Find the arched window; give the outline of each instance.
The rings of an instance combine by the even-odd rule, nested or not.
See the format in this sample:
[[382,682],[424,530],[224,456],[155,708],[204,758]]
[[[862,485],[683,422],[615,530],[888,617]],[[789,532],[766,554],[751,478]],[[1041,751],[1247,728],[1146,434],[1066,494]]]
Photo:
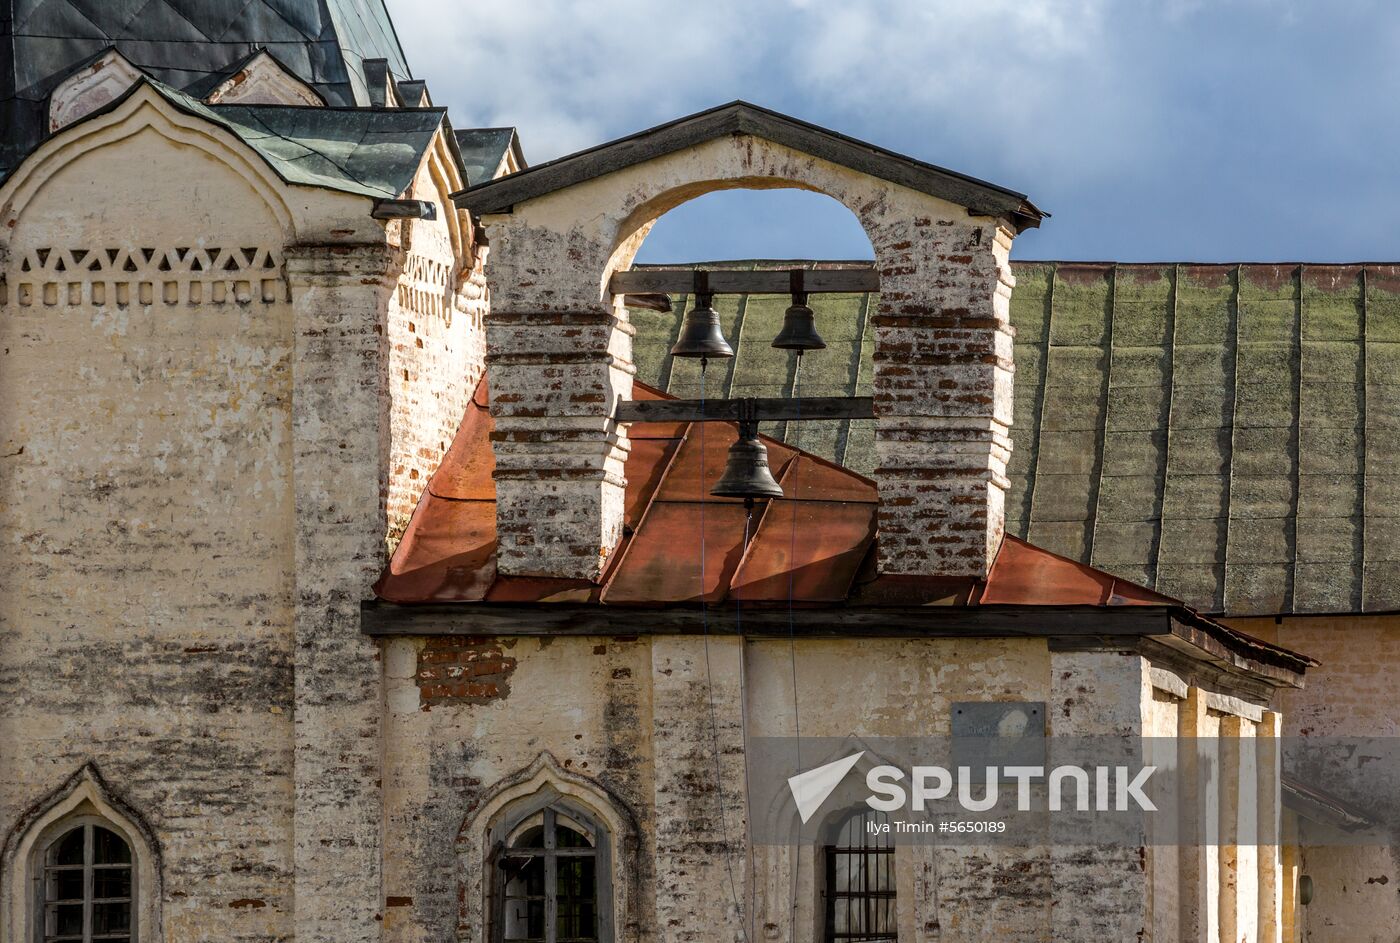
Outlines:
[[867,809],[862,809],[849,814],[834,824],[824,851],[825,875],[825,940],[829,943],[850,943],[854,941],[878,941],[892,943],[897,939],[894,847],[888,828],[889,818],[883,813]]
[[606,832],[591,816],[573,804],[558,799],[540,808],[533,802],[508,819],[495,852],[493,938],[497,943],[611,943],[608,844]]
[[136,873],[130,843],[104,820],[92,815],[68,820],[41,851],[41,872],[35,875],[38,887],[35,928],[36,943],[130,943],[135,934]]

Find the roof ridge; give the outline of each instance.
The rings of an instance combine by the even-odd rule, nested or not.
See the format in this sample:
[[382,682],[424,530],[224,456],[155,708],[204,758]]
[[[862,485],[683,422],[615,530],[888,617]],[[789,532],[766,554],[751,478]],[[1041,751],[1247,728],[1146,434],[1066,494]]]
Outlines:
[[1035,207],[1023,193],[876,145],[745,101],[735,101],[686,116],[531,167],[516,174],[481,183],[454,194],[457,205],[479,215],[502,211],[507,207],[728,135],[748,134],[845,167],[852,171],[892,182],[963,206],[979,214],[1009,219],[1020,229],[1035,227],[1048,214]]

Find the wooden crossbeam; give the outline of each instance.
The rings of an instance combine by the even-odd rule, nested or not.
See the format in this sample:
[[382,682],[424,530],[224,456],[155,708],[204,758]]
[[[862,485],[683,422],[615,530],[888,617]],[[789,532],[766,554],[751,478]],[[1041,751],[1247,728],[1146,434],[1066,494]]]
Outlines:
[[[687,294],[695,291],[696,271],[692,269],[641,269],[614,273],[608,286],[613,295],[652,294]],[[717,294],[789,294],[792,289],[792,269],[752,271],[726,270],[706,271],[710,292]],[[807,294],[877,292],[880,287],[880,274],[873,268],[800,270],[802,288]]]
[[758,421],[786,421],[864,419],[874,418],[872,397],[800,397],[796,398],[767,398],[741,399],[624,401],[618,405],[616,419],[620,422],[658,422],[739,421],[746,404],[751,404],[751,416]]
[[361,633],[372,636],[419,635],[485,635],[530,636],[609,635],[626,632],[632,635],[698,635],[703,632],[734,633],[741,628],[750,635],[786,637],[794,626],[806,637],[1043,637],[1080,639],[1077,650],[1131,646],[1144,636],[1168,636],[1174,629],[1173,611],[1167,606],[1077,607],[1053,606],[942,606],[854,608],[838,605],[812,609],[745,605],[740,627],[733,618],[734,607],[669,606],[643,609],[567,603],[454,603],[399,606],[378,601],[361,603]]

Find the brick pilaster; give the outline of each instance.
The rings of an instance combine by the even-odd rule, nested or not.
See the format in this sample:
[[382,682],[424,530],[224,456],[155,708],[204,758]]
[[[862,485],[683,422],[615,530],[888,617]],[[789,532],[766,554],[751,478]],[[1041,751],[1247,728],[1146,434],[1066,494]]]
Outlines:
[[377,645],[359,632],[359,605],[383,567],[389,437],[387,307],[398,272],[385,246],[300,246],[288,248],[286,264],[295,320],[292,427],[295,494],[295,807],[294,811],[295,937],[299,943],[372,943],[381,935],[380,735],[382,687]]
[[1002,541],[1012,405],[1012,330],[1009,323],[1011,233],[997,224],[960,225],[950,220],[916,219],[902,240],[876,242],[884,288],[874,324],[876,341],[874,382],[881,571],[891,573],[983,578]]
[[497,496],[498,567],[502,574],[596,579],[622,535],[624,488],[623,468],[629,447],[625,431],[611,420],[618,400],[630,398],[634,371],[631,359],[633,329],[619,313],[601,305],[593,310],[549,313],[494,311],[488,317],[488,371],[495,428],[493,439]]

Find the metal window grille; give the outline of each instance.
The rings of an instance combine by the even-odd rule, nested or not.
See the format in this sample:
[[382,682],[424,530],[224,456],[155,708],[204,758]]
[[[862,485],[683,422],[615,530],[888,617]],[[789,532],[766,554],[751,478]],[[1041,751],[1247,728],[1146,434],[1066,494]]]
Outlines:
[[599,938],[598,850],[585,834],[565,823],[553,808],[545,808],[538,823],[526,829],[499,852],[496,874],[497,923],[495,939],[501,943],[597,943]]
[[36,937],[38,943],[130,943],[135,935],[135,874],[131,849],[127,842],[113,831],[93,822],[84,822],[68,830],[51,842],[44,853]]
[[895,902],[894,848],[889,833],[872,827],[889,823],[884,813],[865,810],[848,815],[836,831],[835,843],[824,847],[826,875],[826,917],[825,940],[829,943],[893,943],[897,939]]

